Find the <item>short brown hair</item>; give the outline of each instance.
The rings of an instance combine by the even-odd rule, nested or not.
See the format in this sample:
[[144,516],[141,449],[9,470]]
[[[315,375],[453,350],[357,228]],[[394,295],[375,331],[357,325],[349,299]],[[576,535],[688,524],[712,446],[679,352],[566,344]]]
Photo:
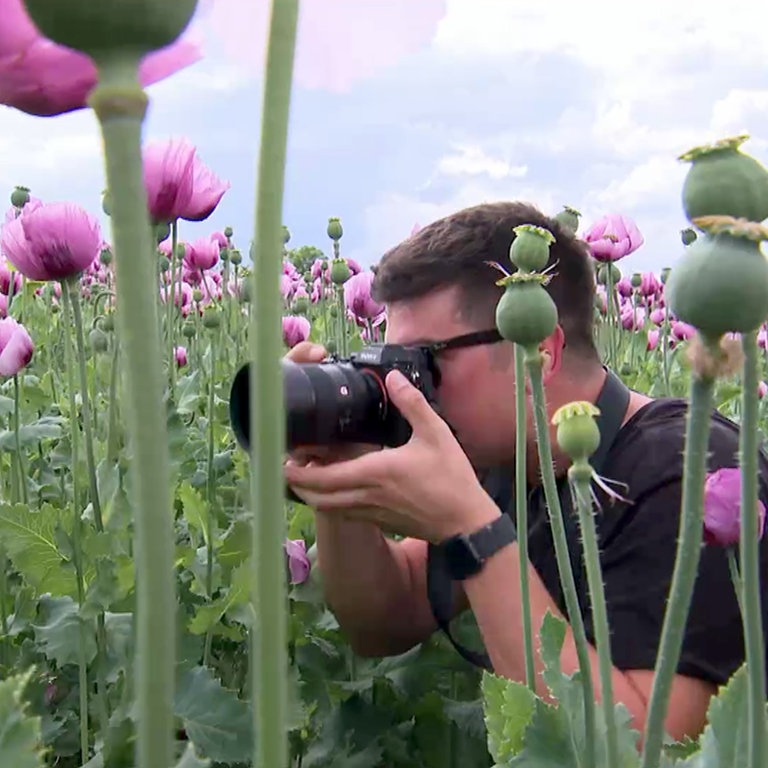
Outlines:
[[486,262],[495,262],[514,272],[508,250],[514,238],[513,228],[524,223],[547,228],[556,238],[551,247],[549,265],[553,276],[546,288],[555,302],[568,347],[588,356],[594,356],[593,325],[595,293],[594,268],[586,244],[565,228],[530,204],[519,202],[495,202],[467,208],[431,223],[385,253],[375,270],[372,292],[375,299],[385,304],[420,298],[440,288],[459,286],[462,298],[461,312],[492,327],[495,321],[495,308],[502,291],[495,283],[502,275]]

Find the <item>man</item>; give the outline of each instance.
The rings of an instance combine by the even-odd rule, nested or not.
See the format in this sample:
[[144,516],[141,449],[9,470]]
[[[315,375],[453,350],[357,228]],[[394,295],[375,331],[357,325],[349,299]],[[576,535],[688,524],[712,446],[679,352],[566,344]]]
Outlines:
[[[319,451],[297,453],[285,465],[285,478],[296,494],[317,510],[317,545],[327,599],[356,653],[375,656],[401,653],[428,638],[437,627],[427,595],[427,548],[458,534],[473,534],[501,517],[510,498],[492,497],[478,478],[496,470],[514,478],[515,426],[513,347],[508,342],[489,341],[440,352],[439,416],[402,375],[391,373],[386,382],[390,398],[414,428],[410,442],[397,449],[350,448],[330,454]],[[498,273],[487,264],[493,261],[511,268],[508,254],[514,227],[524,222],[548,228],[556,237],[549,263],[557,265],[548,289],[558,308],[559,326],[540,346],[549,415],[568,401],[597,401],[608,377],[593,344],[594,280],[589,254],[581,241],[530,206],[520,203],[496,203],[469,208],[427,226],[387,253],[380,262],[373,287],[375,297],[387,305],[387,342],[400,344],[433,343],[495,328]],[[612,640],[614,697],[629,709],[636,729],[643,730],[652,686],[653,671],[677,544],[686,407],[680,400],[654,400],[631,391],[617,436],[606,458],[604,476],[626,485],[629,502],[605,505],[598,519],[601,555]],[[667,732],[676,739],[702,731],[710,697],[744,661],[741,621],[723,549],[705,547],[666,723]],[[493,553],[477,572],[457,583],[454,615],[472,607],[495,673],[520,681],[525,680],[518,544],[512,540]],[[529,509],[530,543],[529,572],[533,627],[537,633],[546,612],[565,617],[549,527],[544,512]],[[713,416],[709,469],[737,465],[738,434],[730,421]],[[529,488],[539,485],[538,457],[529,405],[527,424]],[[291,350],[295,361],[318,361],[326,354],[322,348],[307,343]],[[562,655],[563,670],[570,674],[579,668],[570,627]],[[554,428],[551,434],[557,475],[564,476],[568,461],[557,451]],[[762,576],[768,587],[768,554],[763,543]],[[596,652],[590,647],[595,688],[599,692]],[[383,529],[408,536],[399,541],[384,537]],[[594,640],[588,608],[584,617],[591,644]],[[580,606],[588,605],[586,584],[581,584]],[[538,693],[547,694],[539,679]]]

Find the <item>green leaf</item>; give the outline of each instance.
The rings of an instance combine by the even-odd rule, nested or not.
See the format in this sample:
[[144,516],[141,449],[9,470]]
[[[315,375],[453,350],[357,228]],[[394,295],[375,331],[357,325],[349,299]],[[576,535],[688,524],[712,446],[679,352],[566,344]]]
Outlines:
[[748,673],[745,664],[737,671],[726,685],[720,689],[717,696],[712,698],[708,710],[708,723],[700,738],[701,749],[679,765],[686,768],[749,768],[748,763]]
[[249,556],[251,548],[252,526],[244,520],[236,520],[225,533],[217,553],[218,560],[224,570],[240,565]]
[[32,669],[25,673],[0,680],[0,765],[4,768],[44,768],[45,764],[41,735],[41,718],[27,714],[27,706],[22,697],[24,690],[32,675]]
[[0,416],[4,416],[12,414],[14,411],[15,403],[14,399],[0,394]]
[[253,739],[250,707],[237,697],[234,691],[223,688],[207,668],[199,666],[187,671],[181,678],[176,689],[174,712],[182,720],[189,739],[205,757],[222,762],[245,762],[251,759]]
[[525,733],[523,750],[505,764],[517,768],[578,768],[582,762],[578,759],[566,718],[561,709],[548,705],[537,697],[533,717]]
[[[192,634],[204,634],[211,628],[216,626],[230,609],[248,602],[250,586],[250,561],[246,561],[233,570],[231,583],[226,593],[212,602],[198,607],[195,614],[187,627]],[[221,630],[227,629],[224,627],[217,627]]]
[[69,560],[57,541],[56,531],[64,513],[45,503],[38,510],[32,511],[25,504],[0,505],[0,538],[14,566],[38,594],[47,593],[73,596],[77,594],[75,569],[63,566],[69,564]]
[[484,700],[485,721],[488,732],[488,748],[495,762],[501,764],[505,764],[522,749],[524,733],[531,720],[536,702],[536,696],[527,686],[486,672],[482,678],[481,689]]
[[[40,598],[38,608],[38,621],[32,625],[37,639],[47,657],[56,661],[59,666],[78,663],[80,643],[84,643],[86,663],[90,663],[96,655],[95,634],[85,624],[78,614],[78,605],[69,597],[51,597],[46,595]],[[85,630],[81,641],[81,628]]]
[[183,516],[189,527],[200,535],[208,547],[208,535],[207,524],[209,511],[208,506],[200,493],[187,482],[183,482],[178,489],[178,495],[182,505]]
[[[22,447],[35,446],[44,439],[56,439],[63,435],[65,421],[62,417],[45,416],[30,424],[22,425],[19,429],[19,441]],[[16,437],[13,430],[2,430],[0,434],[0,451],[16,452]]]

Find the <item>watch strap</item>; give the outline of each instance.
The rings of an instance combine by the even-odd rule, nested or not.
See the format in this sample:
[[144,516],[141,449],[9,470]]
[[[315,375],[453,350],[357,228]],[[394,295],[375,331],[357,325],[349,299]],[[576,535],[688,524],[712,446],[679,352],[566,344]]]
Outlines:
[[[439,546],[445,550],[449,572],[454,580],[460,580],[476,573],[481,569],[485,561],[501,549],[516,540],[516,529],[510,515],[500,514],[496,519],[470,534],[462,534],[446,541]],[[470,552],[476,561],[477,567],[468,573],[459,572],[461,567],[451,562],[452,550],[460,546]]]

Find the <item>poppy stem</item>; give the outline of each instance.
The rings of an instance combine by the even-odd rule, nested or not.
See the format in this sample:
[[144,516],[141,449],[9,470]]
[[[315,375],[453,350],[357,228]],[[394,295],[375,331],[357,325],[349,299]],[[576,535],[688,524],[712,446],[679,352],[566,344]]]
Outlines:
[[285,438],[282,368],[282,298],[279,289],[282,266],[283,227],[282,213],[291,93],[299,0],[272,0],[263,94],[261,141],[257,180],[249,341],[250,357],[255,374],[250,377],[251,490],[252,528],[252,599],[257,617],[252,631],[251,666],[255,735],[254,768],[283,768],[288,765],[287,726],[287,591],[284,554],[285,507],[283,469]]
[[165,384],[158,318],[156,248],[149,216],[143,173],[141,133],[148,101],[138,81],[138,57],[108,56],[107,51],[97,63],[99,83],[88,99],[99,120],[104,144],[107,182],[112,199],[111,225],[115,260],[118,322],[127,432],[132,455],[130,472],[136,543],[134,552],[136,579],[136,694],[137,732],[136,767],[151,768],[173,764],[173,714],[176,614],[174,560],[174,538],[168,448],[167,416],[163,398]]
[[765,658],[760,587],[759,557],[758,476],[759,363],[758,358],[757,331],[741,335],[744,357],[741,403],[742,407],[739,450],[741,486],[740,541],[741,602],[748,676],[748,766],[761,766],[767,764],[766,743],[767,739],[765,709],[766,694],[765,671]]

